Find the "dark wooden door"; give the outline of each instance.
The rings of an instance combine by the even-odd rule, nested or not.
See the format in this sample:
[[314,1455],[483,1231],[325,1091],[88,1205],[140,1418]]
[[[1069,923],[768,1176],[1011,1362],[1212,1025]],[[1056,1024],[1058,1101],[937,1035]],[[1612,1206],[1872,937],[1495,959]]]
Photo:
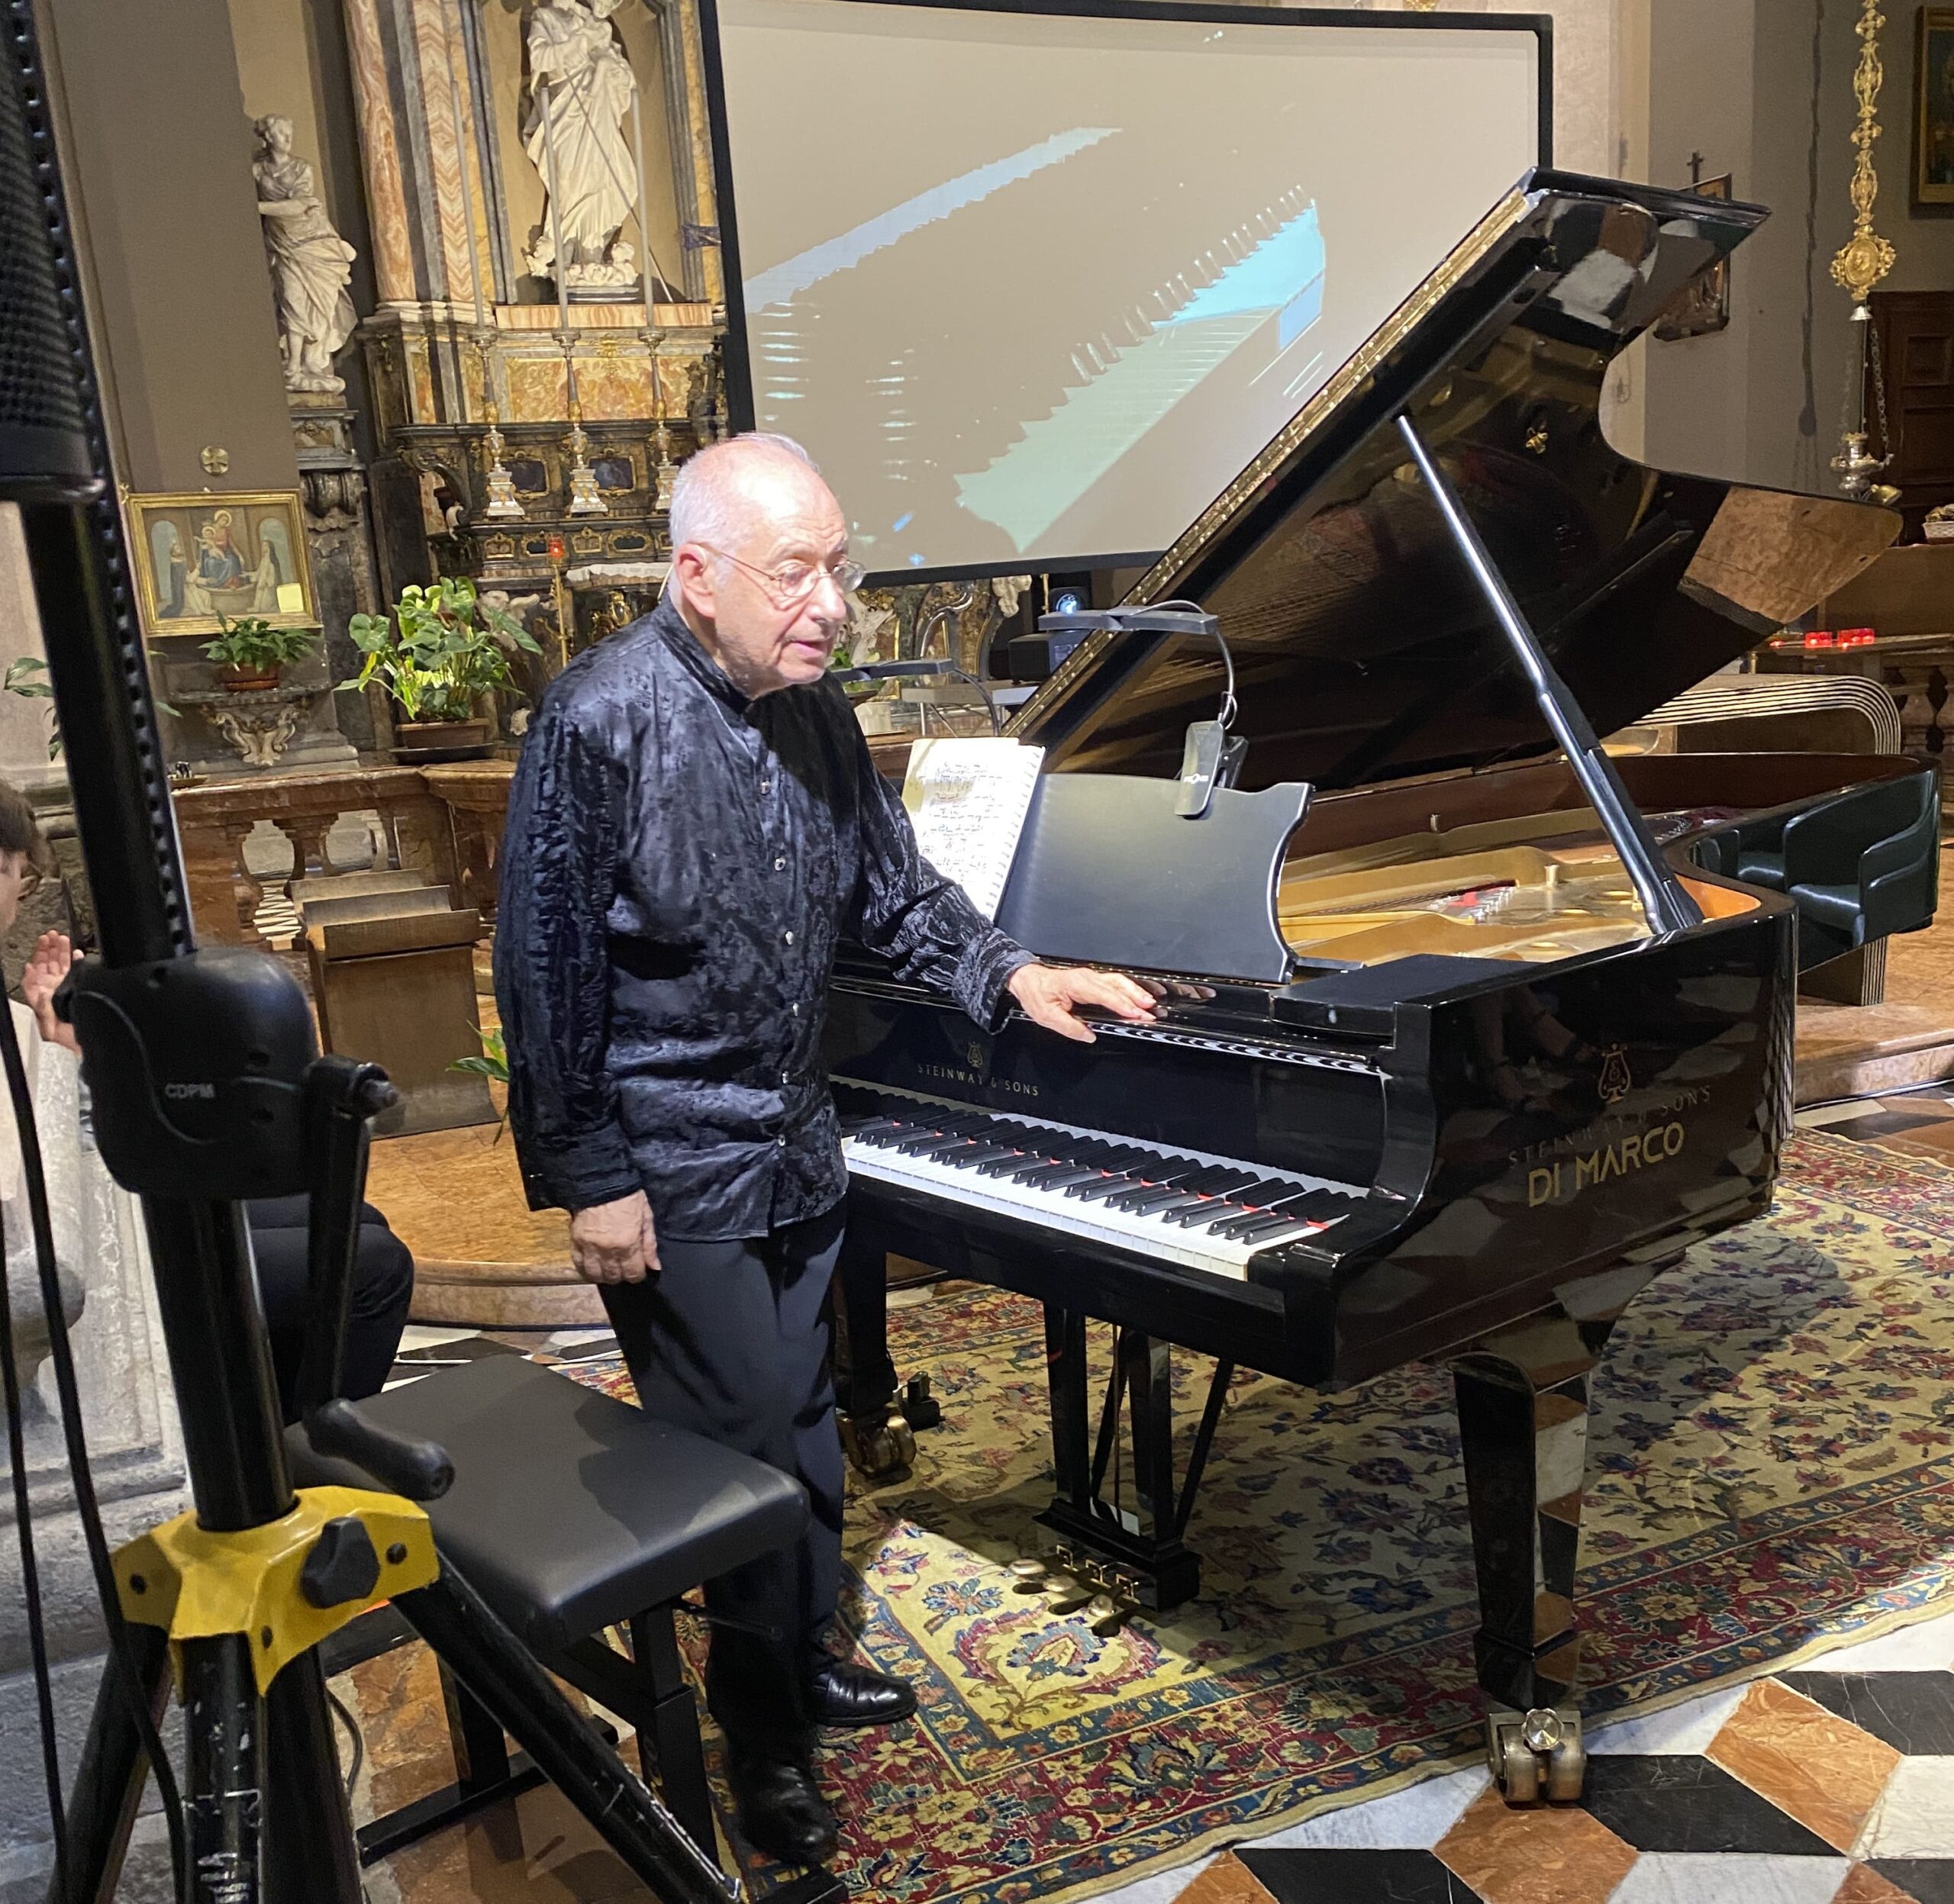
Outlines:
[[1920,519],[1928,510],[1954,501],[1954,292],[1875,292],[1870,301],[1879,363],[1883,368],[1891,442],[1882,445],[1878,437],[1878,408],[1869,375],[1866,407],[1874,449],[1894,452],[1883,479],[1900,488],[1909,540],[1918,537]]

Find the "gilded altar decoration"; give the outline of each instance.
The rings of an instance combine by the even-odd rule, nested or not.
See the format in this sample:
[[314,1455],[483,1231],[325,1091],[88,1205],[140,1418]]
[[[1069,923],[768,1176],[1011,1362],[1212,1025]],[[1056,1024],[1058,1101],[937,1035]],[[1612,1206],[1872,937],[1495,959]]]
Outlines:
[[635,253],[618,234],[637,205],[637,162],[624,134],[624,120],[634,110],[637,87],[626,55],[609,21],[623,0],[542,0],[530,17],[526,40],[532,91],[523,130],[524,148],[550,198],[546,216],[531,237],[524,262],[531,275],[573,288],[634,286],[637,281]]
[[1849,192],[1856,217],[1853,236],[1832,261],[1833,279],[1852,295],[1856,306],[1863,306],[1872,290],[1891,271],[1897,256],[1892,243],[1873,230],[1873,211],[1879,186],[1872,149],[1881,134],[1877,105],[1885,77],[1877,37],[1885,21],[1877,0],[1862,0],[1862,15],[1856,29],[1862,45],[1853,83],[1859,114],[1852,139],[1857,155]]
[[346,385],[333,371],[332,357],[351,335],[356,320],[348,288],[355,250],[334,230],[318,194],[312,166],[294,156],[292,122],[275,114],[255,121],[258,153],[253,169],[266,247],[272,279],[287,390],[295,393],[339,396]]
[[260,617],[278,627],[318,626],[297,492],[274,491],[128,495],[125,499],[130,540],[135,553],[140,617],[150,634],[212,634],[221,633],[220,617]]

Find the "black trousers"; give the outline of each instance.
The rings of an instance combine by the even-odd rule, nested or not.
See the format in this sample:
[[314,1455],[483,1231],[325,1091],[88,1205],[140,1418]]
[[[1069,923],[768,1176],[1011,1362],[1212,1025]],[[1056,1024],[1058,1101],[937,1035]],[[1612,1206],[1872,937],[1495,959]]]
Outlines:
[[806,1488],[814,1510],[808,1532],[798,1543],[707,1584],[705,1599],[710,1612],[774,1632],[770,1639],[723,1625],[713,1629],[708,1677],[708,1706],[736,1749],[763,1757],[803,1757],[811,1736],[804,1684],[837,1611],[844,1482],[830,1359],[832,1325],[829,1291],[843,1234],[844,1212],[841,1210],[755,1239],[710,1243],[659,1239],[660,1272],[641,1284],[604,1286],[601,1293],[643,1406],[649,1413],[793,1474]]
[[[411,1254],[376,1208],[362,1204],[340,1391],[347,1399],[360,1400],[380,1392],[391,1369],[408,1317],[413,1290],[414,1265]],[[288,1423],[296,1419],[296,1393],[309,1311],[308,1198],[295,1197],[251,1200],[246,1207],[281,1406]]]

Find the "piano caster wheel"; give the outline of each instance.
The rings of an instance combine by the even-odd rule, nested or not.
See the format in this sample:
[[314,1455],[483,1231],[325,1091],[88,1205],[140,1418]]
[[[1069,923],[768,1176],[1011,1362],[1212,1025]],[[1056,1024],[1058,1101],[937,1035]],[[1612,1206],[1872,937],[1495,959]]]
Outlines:
[[1504,1709],[1489,1713],[1487,1722],[1488,1766],[1507,1805],[1530,1805],[1544,1799],[1565,1803],[1578,1799],[1585,1781],[1585,1755],[1579,1712],[1573,1708],[1536,1708],[1524,1713]]
[[941,1404],[932,1396],[930,1376],[920,1374],[912,1377],[906,1384],[899,1406],[904,1420],[911,1429],[921,1432],[940,1426],[943,1419]]
[[894,1415],[873,1426],[843,1419],[841,1426],[845,1451],[851,1464],[869,1480],[879,1480],[901,1474],[913,1466],[917,1451],[913,1430],[899,1416]]

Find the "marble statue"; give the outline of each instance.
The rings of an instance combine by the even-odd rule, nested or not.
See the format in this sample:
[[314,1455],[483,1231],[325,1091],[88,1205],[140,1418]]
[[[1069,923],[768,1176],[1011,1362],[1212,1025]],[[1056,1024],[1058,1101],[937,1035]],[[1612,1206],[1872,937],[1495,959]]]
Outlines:
[[287,388],[292,392],[338,395],[346,386],[332,369],[332,356],[352,333],[356,317],[347,291],[355,251],[335,231],[317,193],[313,169],[292,155],[292,122],[282,115],[268,115],[255,121],[259,155],[253,166],[262,225],[274,285]]
[[559,264],[555,252],[559,234],[566,256],[559,263],[570,288],[635,285],[637,279],[634,250],[617,235],[637,205],[638,167],[623,127],[631,111],[636,83],[625,53],[608,21],[623,0],[540,0],[530,17],[526,39],[532,88],[523,128],[524,148],[549,195],[553,174],[557,197],[533,235],[524,261],[531,275],[553,281]]

